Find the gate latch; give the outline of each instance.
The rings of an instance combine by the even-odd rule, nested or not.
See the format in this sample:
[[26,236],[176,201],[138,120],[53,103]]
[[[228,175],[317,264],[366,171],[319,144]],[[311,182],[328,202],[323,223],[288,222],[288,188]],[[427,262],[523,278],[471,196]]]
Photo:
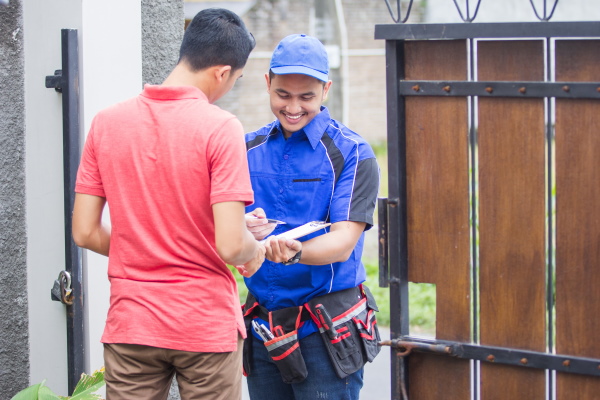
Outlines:
[[69,272],[62,270],[64,271],[60,271],[57,281],[56,279],[51,290],[51,300],[55,301],[59,301],[66,305],[73,305],[73,295],[71,285],[71,276]]

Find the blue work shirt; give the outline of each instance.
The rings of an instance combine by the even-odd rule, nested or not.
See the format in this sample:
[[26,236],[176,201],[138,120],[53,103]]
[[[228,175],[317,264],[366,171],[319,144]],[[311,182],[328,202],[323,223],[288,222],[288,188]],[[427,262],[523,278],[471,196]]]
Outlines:
[[[365,222],[366,230],[371,228],[379,183],[379,169],[372,149],[363,138],[337,121],[331,118],[326,107],[321,107],[321,111],[309,124],[286,140],[277,120],[254,132],[246,134],[247,155],[255,203],[245,209],[247,213],[259,207],[264,209],[267,217],[285,221],[286,225],[278,225],[271,235],[276,235],[311,221],[325,221],[333,223],[344,221]],[[258,271],[250,278],[245,278],[246,285],[261,305],[271,311],[304,304],[314,297],[357,286],[366,279],[365,269],[361,261],[364,239],[364,232],[347,261],[318,266],[306,265],[299,263],[287,266],[266,260]],[[329,227],[298,239],[304,241],[329,232]],[[299,333],[301,338],[317,329],[308,326]]]

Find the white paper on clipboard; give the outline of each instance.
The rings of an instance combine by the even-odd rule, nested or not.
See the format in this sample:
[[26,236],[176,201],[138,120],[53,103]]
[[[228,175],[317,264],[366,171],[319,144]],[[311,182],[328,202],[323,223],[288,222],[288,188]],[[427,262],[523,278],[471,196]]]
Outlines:
[[[331,225],[332,224],[322,221],[312,221],[305,224],[275,236],[276,237],[284,237],[288,239],[296,239],[317,231]],[[261,241],[262,243],[269,238]]]

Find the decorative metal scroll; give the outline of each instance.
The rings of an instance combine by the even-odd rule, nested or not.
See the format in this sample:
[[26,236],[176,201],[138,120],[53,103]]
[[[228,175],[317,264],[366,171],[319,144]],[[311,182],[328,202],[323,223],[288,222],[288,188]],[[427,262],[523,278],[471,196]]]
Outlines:
[[[386,5],[393,21],[396,23],[405,23],[409,18],[412,6],[413,0],[410,0],[403,18],[402,19],[401,6],[401,0],[396,0],[396,11],[393,10],[389,0],[385,0]],[[473,22],[477,15],[481,4],[481,0],[478,0],[472,16],[470,12],[471,9],[469,0],[465,2],[466,13],[464,15],[457,0],[453,0],[455,6],[461,19],[465,22]],[[548,8],[547,0],[543,0],[543,12],[541,16],[533,1],[534,0],[529,0],[535,15],[540,21],[549,21],[554,14],[559,0],[554,0],[554,3],[551,8],[550,12],[548,12],[549,6]]]
[[537,18],[541,21],[549,21],[552,17],[553,15],[559,0],[555,0],[553,7],[549,14],[547,12],[547,4],[546,0],[543,1],[543,16],[540,16],[535,5],[534,6],[533,0],[529,0],[532,7]]
[[453,0],[454,3],[456,7],[460,17],[464,22],[473,22],[476,17],[482,0],[478,0],[475,10],[472,16],[470,16],[470,4],[469,0],[466,0],[466,18],[462,13],[461,9],[456,0]]
[[387,7],[392,19],[395,23],[405,23],[408,19],[409,18],[412,6],[413,0],[410,0],[404,18],[401,18],[401,0],[396,0],[397,9],[396,13],[397,17],[395,16],[391,6],[389,0],[385,0]]

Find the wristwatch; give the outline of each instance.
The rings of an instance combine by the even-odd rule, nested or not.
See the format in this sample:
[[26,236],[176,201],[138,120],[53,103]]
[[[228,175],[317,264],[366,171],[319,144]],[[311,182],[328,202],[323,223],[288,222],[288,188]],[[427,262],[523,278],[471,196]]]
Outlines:
[[300,260],[302,252],[302,250],[301,250],[297,253],[293,256],[293,257],[286,261],[281,264],[285,265],[292,265],[298,263]]

